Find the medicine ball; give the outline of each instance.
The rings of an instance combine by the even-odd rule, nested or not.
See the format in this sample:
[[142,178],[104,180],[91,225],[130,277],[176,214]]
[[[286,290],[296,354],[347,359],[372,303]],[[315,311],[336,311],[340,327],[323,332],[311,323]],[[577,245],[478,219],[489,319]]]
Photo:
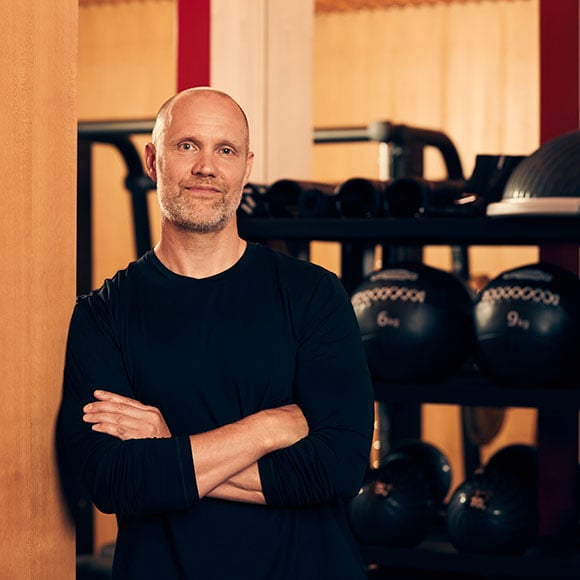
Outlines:
[[403,455],[411,460],[421,471],[424,474],[429,485],[434,499],[437,504],[442,504],[450,489],[452,478],[452,472],[448,457],[436,446],[425,441],[417,440],[405,442],[394,447],[391,453],[384,458],[384,463],[388,462],[391,455]]
[[461,484],[454,492],[447,506],[446,519],[447,529],[450,541],[458,551],[471,553],[508,554],[521,554],[532,544],[536,537],[539,519],[536,496],[530,488],[511,475],[485,471],[473,475]]
[[499,475],[506,474],[520,480],[522,484],[527,485],[534,491],[537,489],[538,469],[538,456],[537,447],[526,444],[511,444],[501,448],[492,455],[484,466],[485,473],[495,473]]
[[355,291],[352,296],[352,304],[357,317],[370,371],[375,379],[387,382],[435,382],[445,379],[460,368],[470,354],[473,342],[472,297],[466,285],[454,274],[414,261],[407,261],[393,267],[372,272]]
[[506,271],[488,283],[481,291],[474,307],[474,319],[476,339],[475,360],[482,371],[498,384],[527,387],[569,386],[578,382],[580,366],[578,352],[580,345],[580,281],[576,275],[555,265],[540,262]]
[[351,527],[357,539],[363,543],[403,547],[413,547],[423,540],[435,522],[436,512],[428,481],[420,469],[407,457],[398,454],[392,456],[388,462],[374,470],[373,477],[349,503],[348,516]]

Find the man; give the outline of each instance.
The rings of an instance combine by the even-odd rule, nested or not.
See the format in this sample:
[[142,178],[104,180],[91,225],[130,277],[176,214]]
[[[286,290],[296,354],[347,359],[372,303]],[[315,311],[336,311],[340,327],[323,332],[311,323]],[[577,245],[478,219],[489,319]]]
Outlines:
[[358,492],[368,462],[373,419],[372,390],[356,321],[348,298],[336,276],[321,268],[242,240],[237,231],[236,210],[252,167],[247,120],[239,105],[224,92],[200,87],[180,93],[161,106],[145,155],[147,172],[157,185],[162,221],[160,241],[154,249],[106,282],[99,290],[78,299],[70,326],[60,423],[67,454],[99,510],[117,515],[118,529],[113,574],[118,579],[238,579],[353,580],[367,577],[345,517],[344,501]]

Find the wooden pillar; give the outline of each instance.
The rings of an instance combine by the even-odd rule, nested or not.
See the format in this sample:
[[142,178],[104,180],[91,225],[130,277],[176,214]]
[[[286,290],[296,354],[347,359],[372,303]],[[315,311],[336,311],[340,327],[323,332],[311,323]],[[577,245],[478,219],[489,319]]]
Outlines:
[[295,2],[279,0],[178,0],[178,89],[209,84],[229,93],[238,100],[246,112],[250,123],[252,148],[256,154],[252,178],[254,182],[269,183],[281,178],[310,179],[312,148],[312,43],[314,12],[314,0],[302,0]]
[[2,152],[0,159],[2,182],[2,197],[0,217],[0,270],[2,277],[2,300],[0,304],[0,382],[2,394],[0,411],[0,577],[29,580],[74,579],[74,535],[61,498],[54,448],[54,428],[60,397],[67,326],[75,294],[76,61],[78,1],[3,0],[0,4],[2,31],[0,64],[5,81],[0,85]]

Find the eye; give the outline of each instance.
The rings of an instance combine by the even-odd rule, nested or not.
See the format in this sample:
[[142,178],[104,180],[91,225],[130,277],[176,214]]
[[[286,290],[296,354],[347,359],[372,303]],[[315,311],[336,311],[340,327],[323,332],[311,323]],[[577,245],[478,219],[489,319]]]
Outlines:
[[178,149],[182,151],[191,151],[193,148],[193,144],[190,142],[183,142],[179,144],[178,145]]
[[223,154],[228,156],[234,154],[234,150],[229,147],[222,147],[221,151]]

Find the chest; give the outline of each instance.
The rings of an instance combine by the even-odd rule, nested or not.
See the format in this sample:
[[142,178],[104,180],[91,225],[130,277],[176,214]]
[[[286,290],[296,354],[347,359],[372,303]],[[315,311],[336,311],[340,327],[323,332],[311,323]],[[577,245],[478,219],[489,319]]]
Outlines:
[[132,306],[132,323],[125,333],[128,370],[136,392],[142,401],[160,408],[173,431],[197,432],[231,422],[261,409],[291,402],[297,341],[291,310],[281,297],[270,291],[232,293],[229,289],[217,289],[211,292],[163,292],[156,295],[137,296]]

